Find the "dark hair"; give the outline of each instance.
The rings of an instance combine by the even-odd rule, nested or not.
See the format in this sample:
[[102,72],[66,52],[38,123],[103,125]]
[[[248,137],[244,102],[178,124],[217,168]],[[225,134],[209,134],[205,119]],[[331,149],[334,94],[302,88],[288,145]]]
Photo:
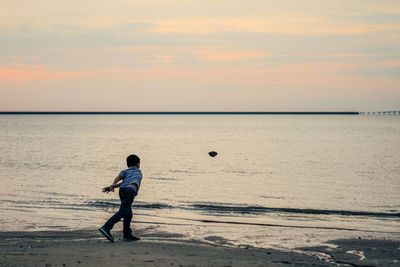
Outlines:
[[135,166],[137,166],[138,163],[140,163],[140,159],[137,155],[131,154],[133,155],[129,155],[126,160],[127,164],[128,167]]

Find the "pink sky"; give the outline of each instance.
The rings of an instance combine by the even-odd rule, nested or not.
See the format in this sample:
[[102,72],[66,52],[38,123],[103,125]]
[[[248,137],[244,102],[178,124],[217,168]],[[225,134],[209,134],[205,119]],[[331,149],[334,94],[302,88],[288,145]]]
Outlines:
[[3,1],[0,6],[0,110],[50,110],[169,111],[269,111],[316,110],[327,111],[350,110],[359,111],[400,109],[400,7],[399,1],[349,1],[343,2],[311,1],[221,1],[217,3],[207,0],[199,2],[188,1],[184,4],[173,1],[130,2],[126,1],[94,1],[95,11],[90,1],[78,5],[63,0],[56,3],[44,1]]

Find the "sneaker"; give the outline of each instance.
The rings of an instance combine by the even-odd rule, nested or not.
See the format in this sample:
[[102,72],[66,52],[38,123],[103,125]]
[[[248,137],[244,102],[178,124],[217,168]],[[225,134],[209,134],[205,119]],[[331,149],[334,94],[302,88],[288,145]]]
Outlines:
[[124,241],[128,241],[128,242],[132,241],[136,241],[140,240],[140,238],[135,236],[131,235],[126,236],[124,235],[122,240]]
[[111,234],[110,231],[105,229],[104,226],[98,229],[110,242],[114,242],[114,239]]

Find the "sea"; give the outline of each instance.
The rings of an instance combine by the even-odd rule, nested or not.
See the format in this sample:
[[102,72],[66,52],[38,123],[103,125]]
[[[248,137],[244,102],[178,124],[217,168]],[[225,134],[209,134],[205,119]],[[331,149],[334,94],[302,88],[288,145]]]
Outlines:
[[[61,231],[97,229],[119,208],[118,192],[104,194],[100,189],[111,184],[120,171],[126,168],[126,156],[136,154],[141,158],[142,184],[133,206],[132,228],[145,238],[171,240],[198,240],[219,245],[287,249],[320,244],[332,239],[378,237],[400,239],[400,116],[334,115],[167,115],[163,114],[143,115],[0,115],[0,231],[33,231],[52,230]],[[116,236],[121,229],[121,222],[113,230]],[[214,157],[209,156],[211,150],[219,154]]]

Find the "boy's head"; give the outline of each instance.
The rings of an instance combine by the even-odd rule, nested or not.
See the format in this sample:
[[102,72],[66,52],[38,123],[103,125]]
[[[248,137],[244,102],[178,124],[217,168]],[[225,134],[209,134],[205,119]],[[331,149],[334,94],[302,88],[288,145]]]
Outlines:
[[131,154],[133,155],[129,155],[126,160],[128,168],[129,167],[134,166],[139,167],[140,165],[140,159],[137,155]]

